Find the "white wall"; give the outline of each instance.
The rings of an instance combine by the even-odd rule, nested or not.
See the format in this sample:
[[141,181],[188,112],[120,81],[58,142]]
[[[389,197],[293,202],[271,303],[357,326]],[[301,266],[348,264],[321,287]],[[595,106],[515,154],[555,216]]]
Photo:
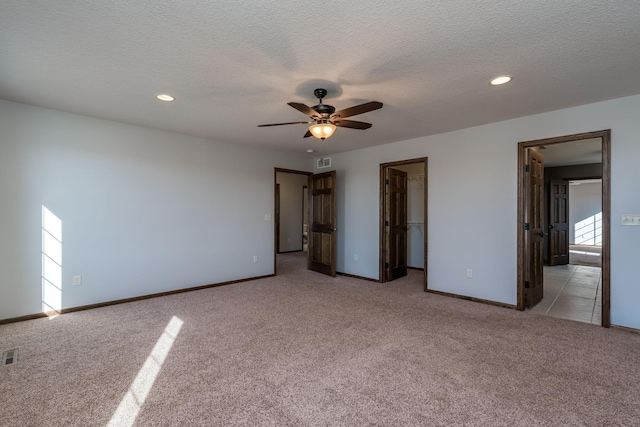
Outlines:
[[[379,164],[419,157],[429,157],[428,224],[429,288],[438,290],[511,304],[516,304],[517,142],[612,128],[611,321],[615,324],[640,329],[640,288],[637,284],[640,266],[636,261],[640,227],[620,227],[621,213],[640,212],[640,193],[634,184],[640,181],[640,168],[636,167],[640,154],[640,122],[637,117],[640,106],[640,96],[631,96],[462,130],[345,153],[333,156],[333,168],[337,171],[338,209],[338,271],[378,279],[379,206]],[[465,275],[467,268],[473,268],[473,279],[468,279]],[[353,260],[353,254],[358,254],[358,261]]]
[[[0,296],[0,319],[41,312],[42,236],[41,206],[48,208],[62,222],[62,307],[66,308],[177,289],[272,274],[274,250],[273,221],[265,221],[265,213],[273,215],[273,185],[274,167],[302,170],[311,167],[311,159],[229,144],[17,104],[0,100]],[[82,286],[72,286],[72,275],[82,275]],[[259,255],[259,263],[253,263],[253,255]]]
[[301,251],[303,247],[303,187],[307,185],[308,181],[308,176],[299,174],[278,172],[276,175],[276,182],[280,184],[280,252]]
[[570,244],[602,245],[602,186],[601,182],[588,182],[577,185],[569,185],[569,232]]

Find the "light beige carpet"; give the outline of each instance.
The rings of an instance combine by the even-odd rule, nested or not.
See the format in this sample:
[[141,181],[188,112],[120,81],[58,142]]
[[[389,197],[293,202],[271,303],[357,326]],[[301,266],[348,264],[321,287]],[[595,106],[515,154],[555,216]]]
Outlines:
[[371,426],[637,426],[640,415],[640,335],[424,293],[419,271],[410,271],[409,276],[384,285],[345,277],[332,278],[300,269],[300,254],[282,255],[277,277],[63,315],[51,320],[43,319],[0,326],[0,350],[20,348],[18,364],[0,369],[0,426],[94,426],[117,425],[160,426]]
[[601,254],[602,248],[601,246],[585,245],[570,245],[569,250],[569,263],[572,265],[578,265],[600,267],[602,266],[602,258]]

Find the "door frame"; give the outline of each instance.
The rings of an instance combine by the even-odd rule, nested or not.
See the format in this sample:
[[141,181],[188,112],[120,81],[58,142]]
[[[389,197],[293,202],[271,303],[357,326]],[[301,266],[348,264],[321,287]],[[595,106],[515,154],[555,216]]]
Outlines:
[[524,311],[524,285],[525,257],[524,243],[525,243],[524,223],[526,203],[525,180],[526,150],[528,148],[595,138],[601,138],[602,144],[602,271],[602,308],[601,325],[607,328],[611,326],[610,315],[610,244],[611,210],[611,194],[610,190],[611,172],[611,129],[597,131],[521,142],[518,143],[517,174],[518,178],[517,199],[517,302],[516,309]]
[[[310,198],[308,188],[309,190],[308,184],[304,185],[302,191],[302,206],[303,224],[302,247],[304,252],[305,238],[304,233],[305,217],[306,215],[307,229],[307,237],[306,235],[307,245],[308,245],[309,214],[309,210],[308,203]],[[305,204],[307,205],[307,209],[305,211]]]
[[276,177],[275,192],[275,198],[274,215],[275,237],[275,254],[280,253],[280,185],[281,184],[277,183],[277,179]]
[[423,283],[424,291],[427,292],[428,288],[428,197],[428,157],[417,158],[380,164],[380,179],[379,188],[380,192],[379,201],[379,278],[378,282],[385,283],[386,279],[384,266],[387,259],[388,253],[385,236],[386,231],[385,222],[385,209],[387,201],[385,189],[385,178],[387,169],[399,166],[410,164],[423,163],[424,169],[423,185],[424,219],[423,237],[424,253],[424,274]]
[[[296,170],[287,169],[275,167],[274,170],[274,214],[278,208],[277,191],[278,191],[277,174],[282,173],[296,174],[309,176],[313,174],[313,172],[309,172]],[[277,275],[277,259],[276,259],[278,252],[279,226],[279,222],[277,225],[274,219],[274,242],[273,263],[273,267],[274,275]]]

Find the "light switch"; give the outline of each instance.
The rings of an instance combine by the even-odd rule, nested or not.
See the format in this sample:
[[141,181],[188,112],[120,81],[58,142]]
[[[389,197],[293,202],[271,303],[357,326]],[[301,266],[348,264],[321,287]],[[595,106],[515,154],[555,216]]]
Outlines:
[[265,221],[271,221],[272,217],[271,214],[265,214]]
[[640,214],[622,214],[621,217],[621,225],[630,226],[640,226]]

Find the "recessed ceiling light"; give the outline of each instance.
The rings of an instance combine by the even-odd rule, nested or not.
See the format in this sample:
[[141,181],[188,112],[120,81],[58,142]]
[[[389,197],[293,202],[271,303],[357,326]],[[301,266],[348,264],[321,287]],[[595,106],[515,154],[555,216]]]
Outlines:
[[493,85],[501,85],[509,82],[512,78],[509,76],[500,76],[493,79],[492,79],[490,83]]
[[173,96],[166,94],[159,94],[158,96],[157,94],[157,99],[168,102],[173,101],[175,98]]
[[312,153],[315,151],[312,149],[307,149],[307,151],[306,149],[307,153]]

